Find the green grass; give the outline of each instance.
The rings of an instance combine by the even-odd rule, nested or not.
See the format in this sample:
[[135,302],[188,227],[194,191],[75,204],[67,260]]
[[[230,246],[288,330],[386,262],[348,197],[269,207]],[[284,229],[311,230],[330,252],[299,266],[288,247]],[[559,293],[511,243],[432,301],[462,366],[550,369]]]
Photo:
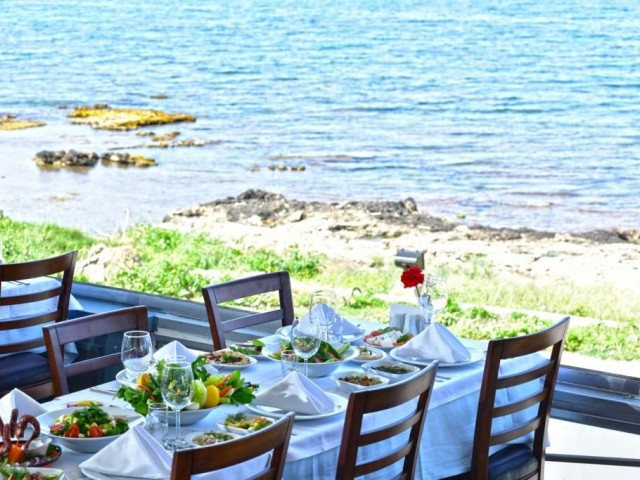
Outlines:
[[[205,234],[188,234],[151,226],[136,226],[120,236],[100,241],[111,246],[126,245],[135,252],[135,257],[107,279],[107,285],[187,299],[201,300],[201,287],[255,273],[288,270],[294,281],[294,302],[297,313],[307,309],[311,290],[332,287],[339,292],[341,311],[345,316],[387,322],[389,306],[385,296],[399,289],[400,270],[391,264],[392,259],[374,258],[367,265],[334,260],[318,254],[302,253],[298,246],[279,252],[242,245],[231,246]],[[608,287],[594,288],[584,287],[568,282],[553,284],[514,281],[497,276],[492,266],[481,256],[467,257],[454,267],[443,265],[433,268],[433,273],[446,275],[450,288],[450,298],[446,309],[440,316],[440,320],[460,336],[483,339],[521,335],[545,328],[550,322],[522,312],[534,310],[613,320],[580,327],[572,324],[565,350],[603,358],[623,360],[640,360],[640,328],[637,321],[640,299]],[[0,236],[5,262],[15,262],[50,256],[74,249],[79,249],[79,262],[86,258],[90,247],[99,242],[77,230],[62,228],[54,225],[19,222],[0,216]],[[240,304],[252,308],[260,308],[275,303],[275,298],[267,297]],[[488,309],[487,305],[510,308],[514,313],[499,315]],[[404,292],[403,301],[412,302],[411,292]],[[86,280],[78,273],[75,279]]]

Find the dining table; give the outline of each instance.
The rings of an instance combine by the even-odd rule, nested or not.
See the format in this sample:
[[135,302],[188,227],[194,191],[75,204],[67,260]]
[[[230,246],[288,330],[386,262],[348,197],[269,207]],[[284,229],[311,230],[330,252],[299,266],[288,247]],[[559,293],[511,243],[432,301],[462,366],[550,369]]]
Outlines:
[[[456,366],[439,367],[430,402],[417,460],[416,477],[425,480],[437,479],[461,473],[469,469],[480,386],[484,367],[484,354],[476,361]],[[284,467],[284,479],[333,479],[335,474],[345,415],[342,409],[333,415],[314,418],[296,419]],[[95,400],[107,405],[130,407],[126,402],[113,396],[120,385],[115,379],[104,384],[58,397],[43,405],[48,409],[64,408],[67,404],[82,400]],[[284,374],[280,362],[264,357],[240,371],[246,380],[265,388],[281,379]],[[183,426],[183,433],[218,429],[217,424],[231,414],[247,411],[247,407],[224,404],[212,409],[208,415],[197,423]],[[63,448],[62,454],[52,467],[64,469],[72,480],[88,478],[78,466],[94,454],[80,453]],[[363,424],[364,431],[404,416],[406,405],[402,405],[391,410],[367,415]],[[537,354],[504,363],[503,374],[532,367],[541,363],[544,359]],[[521,386],[507,389],[501,393],[511,399],[527,397],[540,388],[538,384],[526,384]],[[251,473],[241,464],[217,475],[213,474],[198,478],[214,479],[245,478]],[[325,391],[348,398],[348,393],[339,390],[331,376],[311,379]],[[364,458],[394,447],[400,437],[365,447],[361,454]],[[363,478],[372,479],[386,479],[399,471],[401,467],[397,464]],[[464,344],[485,354],[487,342],[462,339]],[[338,366],[336,373],[362,369],[360,364],[350,361]],[[506,415],[495,428],[504,428],[521,418]],[[279,336],[271,335],[262,339],[267,344],[279,341]],[[363,321],[363,328],[377,328],[378,324]],[[526,417],[529,413],[525,410],[517,415]],[[533,441],[531,436],[519,441]]]

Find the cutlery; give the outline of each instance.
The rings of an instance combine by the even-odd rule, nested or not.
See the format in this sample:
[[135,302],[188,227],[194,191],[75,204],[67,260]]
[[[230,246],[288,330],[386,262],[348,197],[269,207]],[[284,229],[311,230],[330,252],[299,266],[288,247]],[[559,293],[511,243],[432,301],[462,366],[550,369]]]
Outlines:
[[95,386],[90,388],[90,391],[99,393],[103,393],[113,395],[117,394],[118,390],[116,389],[112,389],[104,387]]

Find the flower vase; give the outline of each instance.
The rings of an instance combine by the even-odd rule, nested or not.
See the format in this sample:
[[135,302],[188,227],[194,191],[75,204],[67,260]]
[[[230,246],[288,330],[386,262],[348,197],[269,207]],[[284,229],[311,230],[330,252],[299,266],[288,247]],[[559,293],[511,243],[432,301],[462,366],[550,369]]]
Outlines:
[[420,293],[416,288],[416,297],[418,306],[424,318],[424,328],[427,328],[432,322],[434,314],[434,308],[431,301],[429,294],[425,293]]

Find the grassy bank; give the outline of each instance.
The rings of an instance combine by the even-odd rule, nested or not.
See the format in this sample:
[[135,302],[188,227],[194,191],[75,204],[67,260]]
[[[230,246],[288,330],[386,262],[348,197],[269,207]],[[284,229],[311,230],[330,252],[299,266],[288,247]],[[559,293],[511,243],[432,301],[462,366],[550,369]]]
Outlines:
[[[121,236],[107,239],[90,238],[79,231],[45,224],[31,224],[0,217],[0,237],[5,262],[22,261],[49,256],[78,248],[80,262],[87,257],[90,247],[98,243],[113,247],[128,245],[135,253],[134,259],[110,275],[105,283],[112,286],[201,301],[200,288],[215,281],[223,281],[254,273],[281,270],[289,271],[294,281],[294,301],[299,312],[307,307],[310,290],[321,287],[333,287],[339,291],[342,302],[341,311],[347,316],[387,321],[389,302],[413,302],[411,292],[401,290],[399,278],[400,272],[390,258],[374,258],[367,264],[334,260],[317,254],[302,253],[296,246],[280,253],[248,246],[230,246],[219,240],[203,234],[185,234],[150,226],[134,227]],[[455,265],[432,265],[428,270],[447,276],[451,292],[449,303],[440,320],[459,335],[475,338],[490,338],[516,335],[534,331],[549,325],[550,321],[520,312],[535,310],[606,319],[614,322],[598,322],[585,326],[572,325],[566,350],[603,358],[622,360],[640,360],[640,329],[633,315],[640,310],[640,299],[620,295],[615,290],[604,287],[583,287],[570,283],[555,284],[514,282],[512,278],[501,278],[482,257],[464,259]],[[486,305],[505,307],[514,311],[508,314],[493,313]],[[78,280],[87,280],[79,270],[76,276]]]

